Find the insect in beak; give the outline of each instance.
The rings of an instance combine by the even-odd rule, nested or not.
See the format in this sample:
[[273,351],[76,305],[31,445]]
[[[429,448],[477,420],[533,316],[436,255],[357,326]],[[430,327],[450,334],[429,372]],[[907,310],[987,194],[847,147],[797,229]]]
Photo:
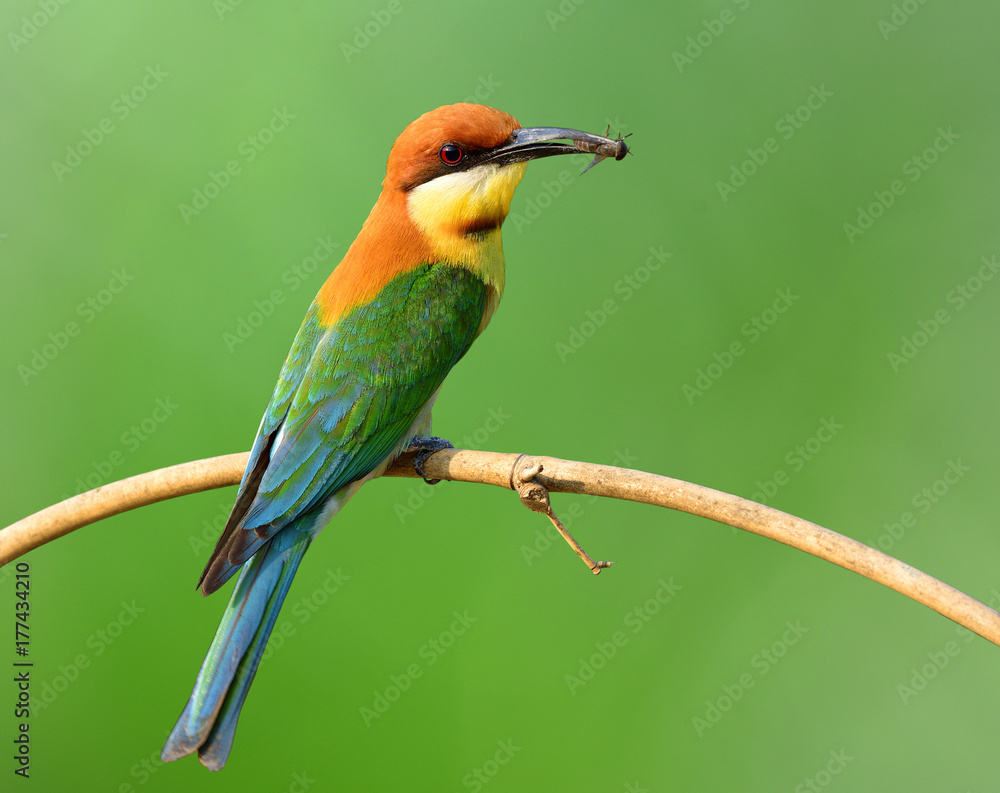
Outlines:
[[[622,159],[631,151],[624,140],[633,133],[621,137],[601,143],[596,143],[586,140],[573,141],[576,147],[588,153],[595,153],[595,157],[581,174],[585,173],[605,158],[614,157],[617,161]],[[610,125],[608,125],[605,136],[610,132]]]

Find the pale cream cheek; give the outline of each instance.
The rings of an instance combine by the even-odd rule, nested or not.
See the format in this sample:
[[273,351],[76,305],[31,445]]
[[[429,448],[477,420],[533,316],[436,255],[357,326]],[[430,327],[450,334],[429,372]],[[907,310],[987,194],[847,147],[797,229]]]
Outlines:
[[503,220],[507,215],[515,188],[523,176],[527,163],[517,163],[504,166],[482,166],[436,178],[411,190],[407,198],[407,210],[413,222],[425,235],[439,261],[470,268],[495,289],[497,300],[504,289],[504,260],[499,227],[483,235],[468,235],[463,232],[470,224],[480,220]]
[[514,191],[524,174],[527,163],[521,162],[499,167],[490,165],[484,165],[436,178],[411,190],[407,198],[407,209],[412,220],[421,230],[433,237],[448,233],[458,227],[478,218],[505,217],[508,212]]

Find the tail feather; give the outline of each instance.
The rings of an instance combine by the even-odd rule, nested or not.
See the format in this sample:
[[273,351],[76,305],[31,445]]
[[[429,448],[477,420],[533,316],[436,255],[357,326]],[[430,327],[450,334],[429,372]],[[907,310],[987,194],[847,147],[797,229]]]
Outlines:
[[279,611],[298,566],[312,538],[312,533],[299,527],[300,519],[277,533],[266,546],[244,565],[215,637],[203,663],[191,695],[161,754],[162,759],[168,762],[198,751],[201,762],[212,770],[219,770],[225,763],[231,749],[238,717]]
[[210,770],[219,770],[225,765],[231,750],[240,713],[278,615],[305,547],[291,559],[267,605],[264,619],[245,654],[233,680],[206,740],[198,749],[199,761]]

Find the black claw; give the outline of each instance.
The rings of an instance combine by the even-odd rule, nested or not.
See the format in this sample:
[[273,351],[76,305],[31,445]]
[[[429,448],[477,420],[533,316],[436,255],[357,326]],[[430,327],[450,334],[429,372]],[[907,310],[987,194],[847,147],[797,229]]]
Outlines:
[[429,485],[434,485],[441,481],[440,479],[428,479],[423,469],[423,465],[431,454],[441,450],[454,447],[448,440],[437,437],[419,437],[412,440],[407,450],[417,450],[413,463],[415,472]]

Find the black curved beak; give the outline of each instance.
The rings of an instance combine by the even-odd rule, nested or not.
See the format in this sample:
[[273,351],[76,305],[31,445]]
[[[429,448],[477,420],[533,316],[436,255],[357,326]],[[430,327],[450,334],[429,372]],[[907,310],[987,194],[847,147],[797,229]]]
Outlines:
[[[628,152],[628,147],[622,138],[613,139],[573,129],[548,127],[521,128],[514,131],[506,143],[490,152],[484,159],[485,162],[502,165],[557,155],[582,152],[595,154],[598,158],[613,157],[620,161]],[[570,141],[569,145],[558,141]]]

